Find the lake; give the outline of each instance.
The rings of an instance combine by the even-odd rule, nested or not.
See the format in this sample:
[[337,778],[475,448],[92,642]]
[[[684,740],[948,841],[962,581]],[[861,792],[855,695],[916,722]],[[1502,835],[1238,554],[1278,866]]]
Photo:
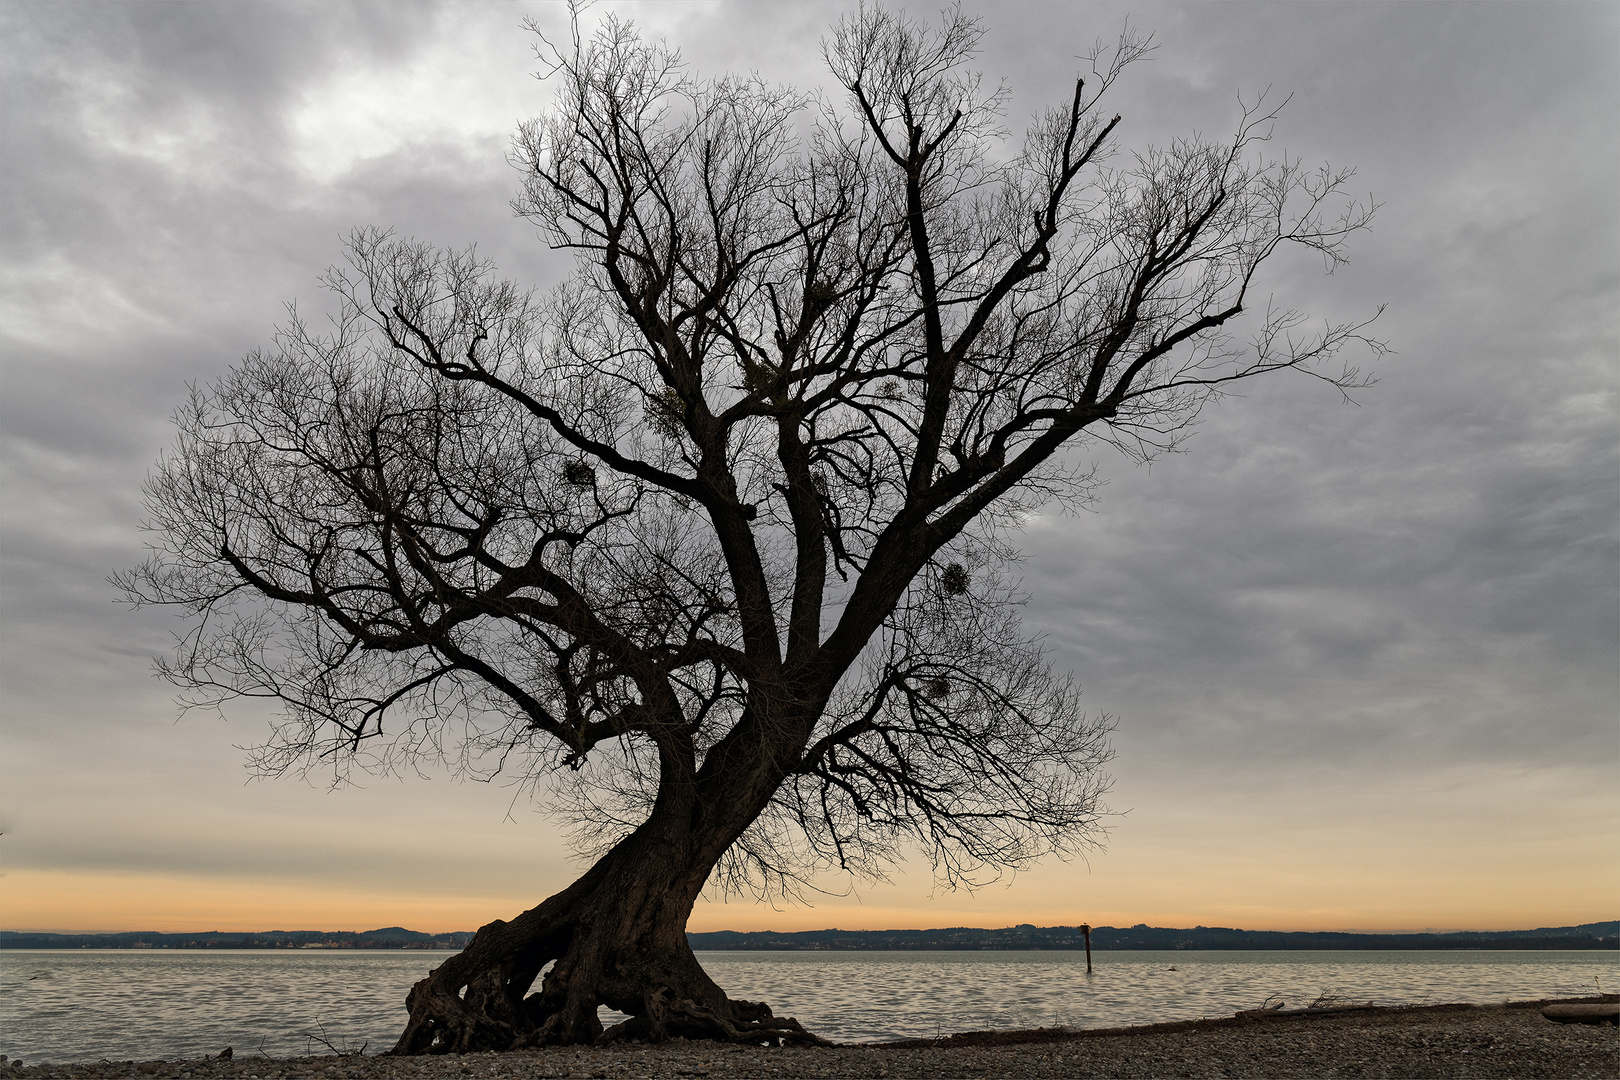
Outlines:
[[[1594,951],[1098,952],[1089,978],[1082,952],[920,952],[698,952],[703,967],[734,997],[768,1001],[780,1015],[794,1015],[809,1029],[836,1041],[870,1041],[978,1030],[1049,1026],[1100,1027],[1230,1015],[1278,996],[1299,1007],[1325,994],[1382,1004],[1506,1001],[1582,995],[1620,987],[1620,953]],[[411,984],[451,953],[419,951],[0,950],[0,1052],[28,1063],[197,1057],[233,1046],[238,1056],[260,1052],[274,1057],[364,1048],[371,1054],[390,1048],[405,1022],[403,1002]]]

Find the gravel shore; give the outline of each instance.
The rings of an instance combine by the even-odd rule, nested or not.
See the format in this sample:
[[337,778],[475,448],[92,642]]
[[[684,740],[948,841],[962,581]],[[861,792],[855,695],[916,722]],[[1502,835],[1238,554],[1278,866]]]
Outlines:
[[957,1035],[946,1039],[885,1045],[778,1049],[691,1042],[396,1059],[372,1056],[316,1056],[274,1059],[245,1054],[226,1060],[33,1064],[0,1063],[0,1077],[52,1077],[309,1078],[313,1080],[396,1077],[436,1080],[512,1080],[534,1078],[786,1078],[1317,1077],[1484,1078],[1499,1077],[1620,1078],[1620,1032],[1615,1027],[1556,1024],[1540,1016],[1541,1001],[1496,1006],[1461,1005],[1340,1011],[1304,1016],[1252,1016],[1102,1031],[1048,1030]]

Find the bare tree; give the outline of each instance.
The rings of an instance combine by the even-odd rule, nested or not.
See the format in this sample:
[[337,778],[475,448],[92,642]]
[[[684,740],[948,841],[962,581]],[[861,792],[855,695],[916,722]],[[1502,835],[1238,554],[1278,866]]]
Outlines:
[[[1227,324],[1251,306],[1258,269],[1285,246],[1312,248],[1332,266],[1371,212],[1344,197],[1346,177],[1262,154],[1273,113],[1250,109],[1229,143],[1189,140],[1125,157],[1097,100],[1148,43],[1131,36],[1095,56],[1069,101],[1037,118],[1016,151],[1001,132],[1004,93],[968,71],[980,28],[957,12],[935,27],[866,8],[836,26],[823,51],[845,97],[830,103],[743,77],[696,81],[671,53],[609,17],[595,34],[544,51],[559,98],[515,140],[527,181],[516,208],[578,261],[573,280],[543,297],[521,291],[476,258],[362,230],[326,283],[338,299],[331,331],[317,334],[299,320],[189,402],[147,494],[158,545],[149,562],[119,580],[133,597],[190,611],[194,628],[164,669],[195,706],[251,694],[279,699],[286,719],[258,759],[271,772],[327,761],[388,769],[426,752],[531,778],[577,824],[576,842],[599,859],[575,884],[508,922],[496,921],[414,988],[397,1053],[462,1051],[629,1036],[815,1041],[764,1005],[729,999],[694,960],[683,929],[703,888],[793,894],[829,868],[875,877],[909,845],[926,852],[944,885],[968,885],[1096,840],[1108,730],[1020,632],[1010,541],[1022,516],[1053,499],[1084,500],[1091,480],[1064,448],[1100,439],[1141,457],[1173,446],[1201,406],[1231,382],[1292,368],[1349,388],[1357,373],[1329,365],[1360,326],[1303,331],[1298,313],[1264,310],[1252,341],[1238,342]],[[632,1016],[603,1033],[599,1004]]]

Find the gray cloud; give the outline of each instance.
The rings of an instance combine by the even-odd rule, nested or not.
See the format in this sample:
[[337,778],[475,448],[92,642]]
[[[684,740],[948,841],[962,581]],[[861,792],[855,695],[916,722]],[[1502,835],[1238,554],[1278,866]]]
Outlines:
[[1614,350],[1617,218],[1604,191],[1616,165],[1613,138],[1613,12],[1462,8],[1270,7],[1241,11],[1214,5],[1176,11],[1159,58],[1167,84],[1206,94],[1209,69],[1258,72],[1296,94],[1278,127],[1277,147],[1361,164],[1360,179],[1385,205],[1374,233],[1358,243],[1351,267],[1326,283],[1303,272],[1275,282],[1281,302],[1344,314],[1390,304],[1375,330],[1397,349],[1357,408],[1340,407],[1326,390],[1274,384],[1209,412],[1188,456],[1136,472],[1111,463],[1097,517],[1042,521],[1031,539],[1032,620],[1047,629],[1057,657],[1076,666],[1098,704],[1123,714],[1122,740],[1151,740],[1155,752],[1366,761],[1393,768],[1428,768],[1455,757],[1611,768],[1615,756],[1617,532]]

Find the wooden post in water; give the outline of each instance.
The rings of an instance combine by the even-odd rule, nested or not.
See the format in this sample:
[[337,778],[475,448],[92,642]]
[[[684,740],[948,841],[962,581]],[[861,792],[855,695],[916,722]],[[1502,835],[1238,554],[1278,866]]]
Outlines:
[[1090,940],[1091,927],[1087,924],[1082,924],[1080,928],[1084,939],[1086,956],[1087,970],[1088,975],[1092,973],[1091,943]]

